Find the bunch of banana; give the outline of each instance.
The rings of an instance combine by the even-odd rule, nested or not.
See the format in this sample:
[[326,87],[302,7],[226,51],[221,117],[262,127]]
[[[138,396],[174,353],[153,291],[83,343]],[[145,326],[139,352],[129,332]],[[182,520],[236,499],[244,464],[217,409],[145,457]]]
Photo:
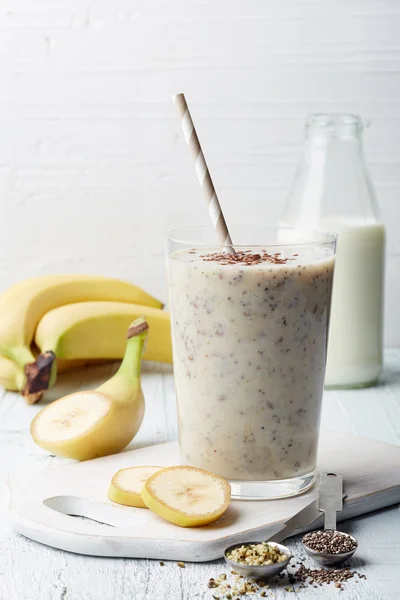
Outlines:
[[[45,391],[54,383],[56,376],[56,359],[68,359],[61,363],[65,369],[79,361],[98,359],[121,359],[124,354],[124,341],[126,328],[132,320],[142,315],[148,319],[152,330],[145,359],[172,362],[168,314],[162,310],[162,303],[135,285],[115,279],[97,276],[71,275],[52,275],[28,279],[13,286],[0,296],[0,382],[6,389],[19,390],[29,403],[37,402]],[[32,349],[34,341],[40,352],[36,357]]]

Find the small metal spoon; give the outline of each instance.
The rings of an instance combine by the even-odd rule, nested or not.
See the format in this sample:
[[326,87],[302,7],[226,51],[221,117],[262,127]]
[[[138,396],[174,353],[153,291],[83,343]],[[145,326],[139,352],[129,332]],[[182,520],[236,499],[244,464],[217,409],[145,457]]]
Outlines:
[[342,563],[351,558],[357,549],[358,543],[356,539],[352,536],[339,531],[335,530],[335,532],[348,537],[354,541],[357,545],[351,550],[347,552],[338,554],[326,553],[314,550],[308,547],[302,539],[303,546],[307,554],[316,561],[321,564],[327,566]]
[[342,553],[329,553],[313,550],[304,543],[304,537],[302,540],[303,547],[308,555],[320,564],[327,565],[332,565],[341,563],[351,558],[357,549],[358,545],[357,539],[348,534],[336,530],[336,512],[343,509],[343,483],[341,474],[327,473],[321,473],[320,480],[319,503],[319,510],[324,512],[324,530],[331,530],[343,536],[346,536],[354,541],[356,545],[352,550]]
[[229,559],[228,556],[234,549],[245,544],[257,544],[261,542],[251,542],[243,541],[230,546],[225,550],[224,557],[229,567],[238,573],[247,577],[262,579],[272,578],[277,575],[287,567],[292,555],[290,549],[278,542],[307,527],[320,516],[318,499],[314,498],[299,511],[282,522],[275,523],[269,530],[269,537],[264,542],[277,547],[285,554],[287,560],[270,565],[244,565]]
[[[286,557],[285,561],[268,565],[247,565],[236,562],[227,557],[234,549],[243,546],[244,542],[230,546],[226,549],[224,555],[225,560],[229,567],[237,573],[247,577],[261,579],[269,579],[281,573],[288,565],[292,556],[291,551],[286,546],[273,542],[268,542],[269,546],[277,547]],[[250,544],[260,544],[259,540],[258,542],[245,542],[246,546]]]

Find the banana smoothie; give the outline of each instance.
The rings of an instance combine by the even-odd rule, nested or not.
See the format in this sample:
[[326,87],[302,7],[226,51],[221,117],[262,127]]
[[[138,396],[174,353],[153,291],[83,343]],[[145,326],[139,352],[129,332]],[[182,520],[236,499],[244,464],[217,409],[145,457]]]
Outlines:
[[324,382],[328,326],[335,248],[309,244],[302,244],[297,246],[237,248],[237,255],[227,255],[214,248],[189,248],[173,252],[169,258],[169,276],[175,383],[177,395],[181,462],[204,468],[232,480],[253,481],[267,481],[293,478],[314,472],[316,464],[321,402]]

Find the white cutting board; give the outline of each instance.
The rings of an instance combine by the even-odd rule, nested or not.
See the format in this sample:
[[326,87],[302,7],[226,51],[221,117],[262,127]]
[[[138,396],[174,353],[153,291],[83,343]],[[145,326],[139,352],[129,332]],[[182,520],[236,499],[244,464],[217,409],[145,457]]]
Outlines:
[[[317,495],[315,487],[299,497],[273,501],[233,501],[224,516],[216,523],[207,527],[185,529],[169,524],[146,509],[118,507],[107,499],[108,482],[119,468],[146,464],[166,466],[178,464],[178,445],[174,442],[126,452],[94,460],[51,469],[34,476],[10,483],[10,517],[16,531],[38,542],[64,550],[89,555],[179,560],[201,562],[221,557],[225,548],[236,542],[265,539],[272,533],[277,522],[287,520]],[[400,447],[327,431],[321,433],[319,469],[342,473],[347,497],[340,519],[356,516],[400,502]],[[83,515],[89,512],[94,518],[107,520],[111,514],[117,527],[64,514],[58,510]]]

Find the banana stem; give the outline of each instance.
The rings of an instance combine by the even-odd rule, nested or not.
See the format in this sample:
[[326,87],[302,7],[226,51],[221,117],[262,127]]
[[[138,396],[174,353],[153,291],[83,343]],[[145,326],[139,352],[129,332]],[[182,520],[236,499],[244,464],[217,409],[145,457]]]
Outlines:
[[141,369],[141,359],[144,349],[149,326],[143,317],[134,321],[128,329],[126,350],[121,364],[118,370],[117,374],[130,374],[139,378]]
[[114,403],[126,405],[131,405],[136,402],[140,389],[141,358],[147,334],[148,325],[143,317],[134,321],[129,328],[127,336],[128,338],[124,357],[118,370],[114,376],[97,389],[97,391],[112,397]]
[[40,354],[36,359],[28,346],[19,346],[10,348],[4,347],[0,347],[0,354],[6,357],[14,362],[18,371],[16,375],[15,382],[18,389],[27,402],[31,404],[38,402],[41,399],[42,393],[54,384],[56,376],[56,369],[55,356],[53,352],[47,352]]
[[26,364],[24,370],[26,378],[26,383],[22,390],[22,394],[30,404],[39,401],[44,391],[48,389],[54,384],[56,377],[56,364],[54,352],[49,351],[40,354],[35,361]]
[[15,384],[18,391],[21,391],[24,387],[26,383],[26,379],[24,371],[19,368],[18,369],[18,370],[15,377]]
[[29,347],[25,346],[19,346],[17,347],[0,347],[0,354],[11,360],[23,370],[26,364],[30,363],[35,361],[35,357]]

